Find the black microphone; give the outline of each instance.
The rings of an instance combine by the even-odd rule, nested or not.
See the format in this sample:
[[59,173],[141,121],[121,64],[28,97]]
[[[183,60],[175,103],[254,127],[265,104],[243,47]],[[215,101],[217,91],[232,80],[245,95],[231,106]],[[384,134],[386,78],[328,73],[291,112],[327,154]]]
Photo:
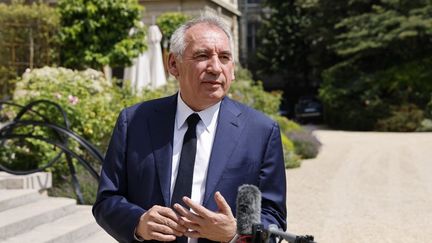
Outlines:
[[254,241],[253,225],[260,224],[261,220],[261,192],[257,187],[253,185],[248,185],[246,184],[239,187],[236,202],[237,235],[238,235],[237,243],[250,243]]
[[310,235],[301,236],[286,232],[283,231],[279,229],[277,225],[273,224],[270,224],[267,230],[268,236],[274,235],[275,236],[283,239],[289,242],[290,243],[317,243],[314,241],[314,237]]
[[301,236],[279,230],[277,225],[269,225],[268,229],[265,229],[261,222],[261,193],[257,186],[245,184],[239,187],[236,202],[237,235],[230,243],[236,242],[237,243],[264,243],[269,242],[270,238],[274,237],[286,240],[290,243],[314,243],[314,237],[309,235]]

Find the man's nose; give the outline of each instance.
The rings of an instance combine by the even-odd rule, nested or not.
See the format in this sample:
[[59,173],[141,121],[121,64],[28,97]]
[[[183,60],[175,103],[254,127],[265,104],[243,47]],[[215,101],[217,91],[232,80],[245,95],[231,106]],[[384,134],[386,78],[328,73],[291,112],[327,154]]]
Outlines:
[[222,72],[221,62],[220,61],[218,56],[216,55],[215,55],[210,58],[208,63],[207,66],[207,71],[210,73],[214,74],[218,74]]

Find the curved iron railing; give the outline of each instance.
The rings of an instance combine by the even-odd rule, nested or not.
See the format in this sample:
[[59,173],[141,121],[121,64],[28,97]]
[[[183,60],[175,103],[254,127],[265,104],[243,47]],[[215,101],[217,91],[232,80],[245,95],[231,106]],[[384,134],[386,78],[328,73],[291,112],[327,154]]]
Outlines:
[[[98,163],[101,165],[103,160],[102,154],[89,142],[74,132],[70,128],[70,123],[64,110],[60,105],[48,100],[36,100],[24,106],[7,101],[0,101],[0,112],[5,105],[19,108],[20,110],[12,121],[7,121],[0,129],[0,146],[4,146],[8,140],[20,140],[31,139],[40,141],[52,145],[60,150],[55,156],[42,166],[34,169],[24,170],[14,170],[2,165],[2,161],[0,161],[0,171],[4,171],[11,174],[20,175],[25,175],[43,171],[59,162],[63,155],[65,155],[66,160],[71,177],[72,184],[79,203],[84,205],[84,200],[81,190],[81,186],[77,177],[76,169],[72,159],[74,159],[88,171],[95,180],[99,180],[99,174],[87,158],[77,153],[69,147],[69,140],[71,139],[80,145],[87,154]],[[42,104],[52,106],[60,112],[64,124],[56,124],[33,108]],[[47,135],[45,136],[34,134],[34,129],[37,127],[48,129],[53,132],[51,136]],[[27,132],[23,132],[21,128],[32,128]],[[32,119],[24,118],[24,114],[29,114]],[[20,132],[15,132],[19,130]],[[12,160],[13,158],[8,158]]]

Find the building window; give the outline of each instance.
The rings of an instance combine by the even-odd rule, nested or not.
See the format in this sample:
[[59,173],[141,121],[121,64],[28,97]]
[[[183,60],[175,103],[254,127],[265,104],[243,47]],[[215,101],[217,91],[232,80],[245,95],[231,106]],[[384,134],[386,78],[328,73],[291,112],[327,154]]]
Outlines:
[[260,25],[260,23],[256,22],[249,22],[247,25],[247,46],[248,52],[253,51],[255,51],[257,44],[257,36]]

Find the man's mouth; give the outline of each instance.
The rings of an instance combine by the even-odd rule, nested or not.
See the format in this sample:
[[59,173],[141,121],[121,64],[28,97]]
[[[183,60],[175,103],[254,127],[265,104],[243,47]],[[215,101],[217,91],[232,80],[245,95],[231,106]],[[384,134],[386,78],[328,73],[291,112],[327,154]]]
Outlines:
[[213,81],[207,80],[209,81],[203,81],[203,83],[215,85],[222,85],[222,82],[217,81]]

